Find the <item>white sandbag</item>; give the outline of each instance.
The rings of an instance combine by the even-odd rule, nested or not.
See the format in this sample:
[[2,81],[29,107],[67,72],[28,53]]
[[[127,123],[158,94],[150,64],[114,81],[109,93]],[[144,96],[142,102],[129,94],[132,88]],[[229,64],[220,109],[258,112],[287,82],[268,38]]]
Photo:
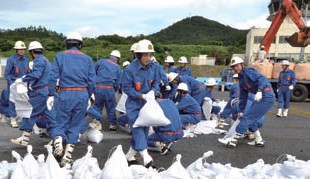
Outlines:
[[45,158],[44,154],[40,154],[38,157],[38,161],[37,159],[39,166],[39,179],[51,179],[51,177],[49,175],[49,171],[47,167],[47,164],[45,162]]
[[295,156],[287,155],[288,161],[285,161],[281,167],[281,172],[283,176],[290,178],[297,177],[295,178],[310,177],[310,160],[306,161],[299,160],[294,157]]
[[227,132],[225,130],[217,129],[218,123],[218,121],[214,120],[202,120],[204,121],[200,121],[196,126],[194,130],[194,133],[197,134],[222,134]]
[[17,115],[18,116],[24,118],[22,117],[28,118],[30,117],[32,110],[32,106],[28,101],[29,98],[26,91],[26,93],[18,93],[17,91],[17,87],[15,83],[13,83],[10,87],[10,93],[9,100],[15,103],[15,107]]
[[243,170],[244,173],[247,178],[268,178],[267,171],[269,171],[269,170],[271,166],[269,165],[265,165],[264,161],[262,159],[258,159],[256,163],[251,164],[245,167]]
[[189,173],[192,178],[195,179],[205,179],[214,178],[216,174],[216,173],[208,168],[211,165],[207,163],[207,158],[208,158],[213,155],[213,151],[207,151],[209,152],[205,152],[202,157],[201,157],[187,167],[186,169]]
[[120,145],[117,146],[110,150],[112,150],[115,148],[116,148],[113,153],[109,157],[103,168],[101,178],[104,179],[128,179],[134,179],[134,178],[129,167],[128,168],[128,163],[125,155],[122,149],[122,146]]
[[7,179],[5,178],[9,179],[12,174],[12,173],[15,169],[17,165],[17,163],[9,163],[6,161],[2,161],[0,164],[0,178],[3,179]]
[[165,171],[161,172],[160,175],[163,179],[191,179],[191,178],[188,172],[183,166],[181,163],[181,154],[178,154],[175,159],[174,163]]
[[27,85],[27,83],[23,82],[24,83],[19,83],[16,85],[16,89],[17,93],[21,94],[26,93],[28,92]]
[[91,146],[88,146],[86,155],[82,157],[83,158],[77,160],[73,163],[72,170],[74,174],[74,179],[88,179],[90,178],[95,179],[99,179],[101,176],[101,171],[99,167],[98,162],[96,158],[92,157],[92,153],[93,149]]
[[103,135],[98,129],[92,128],[90,128],[86,131],[87,139],[89,142],[100,143],[103,139]]
[[154,169],[151,167],[149,168],[148,169],[148,170],[146,174],[147,175],[145,175],[140,179],[162,179],[162,178],[158,172]]
[[20,178],[26,179],[30,179],[26,174],[24,171],[24,169],[22,165],[22,162],[21,157],[17,152],[13,151],[12,152],[12,156],[17,160],[17,164],[15,170],[12,172],[11,179],[22,179]]
[[148,170],[148,169],[141,165],[133,165],[129,166],[129,167],[134,178],[135,179],[140,179],[142,178],[147,174]]
[[126,109],[125,105],[128,97],[127,94],[126,94],[123,92],[120,98],[116,107],[116,110],[121,112],[126,113]]
[[139,112],[139,115],[133,126],[134,127],[142,127],[159,126],[163,126],[167,125],[171,123],[169,119],[167,119],[158,103],[157,103],[155,99],[151,99],[147,98],[147,102],[146,103]]
[[3,179],[9,179],[9,171],[5,169],[1,168],[0,169],[0,178]]
[[235,133],[236,128],[240,122],[240,121],[238,118],[232,125],[226,134],[223,138],[226,139],[227,138],[231,138],[236,132]]
[[27,148],[27,153],[24,158],[22,163],[23,169],[24,167],[25,176],[29,177],[30,178],[38,178],[40,176],[39,172],[39,165],[37,161],[32,154],[32,149],[33,149],[31,145],[28,145]]
[[211,116],[212,105],[212,101],[211,98],[207,97],[205,97],[204,100],[202,107],[202,111],[204,115],[206,120],[210,120]]
[[227,101],[222,100],[222,101],[217,102],[217,106],[219,106],[221,108],[220,113],[222,113],[224,109],[227,104]]
[[48,154],[46,160],[46,166],[47,170],[45,175],[46,179],[66,179],[66,174],[63,170],[59,165],[57,161],[56,160],[53,155],[53,151],[52,146],[48,146],[47,148]]
[[187,129],[183,130],[184,135],[183,133],[183,138],[192,138],[196,137],[196,136],[191,129]]

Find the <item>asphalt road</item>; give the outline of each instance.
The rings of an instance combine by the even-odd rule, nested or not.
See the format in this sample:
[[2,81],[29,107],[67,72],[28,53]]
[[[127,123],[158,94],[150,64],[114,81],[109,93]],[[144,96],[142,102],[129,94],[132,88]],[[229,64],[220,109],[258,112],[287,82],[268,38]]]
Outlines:
[[[267,115],[265,126],[261,129],[261,133],[266,142],[264,147],[260,148],[246,145],[247,139],[239,140],[237,147],[233,148],[228,148],[219,143],[217,140],[222,135],[199,135],[194,138],[185,138],[181,140],[173,146],[173,151],[166,156],[162,156],[158,153],[154,152],[149,152],[157,165],[168,169],[177,153],[182,155],[181,163],[186,167],[200,157],[207,151],[212,150],[215,154],[209,159],[209,163],[220,163],[224,164],[231,163],[232,166],[242,168],[257,161],[259,158],[263,159],[265,163],[272,164],[276,163],[278,158],[282,154],[291,154],[302,160],[310,160],[310,140],[309,136],[310,126],[310,102],[302,103],[291,103],[290,114],[288,118],[276,118],[276,103],[273,108]],[[88,143],[94,147],[93,156],[97,158],[100,166],[102,168],[108,157],[110,150],[115,146],[121,144],[125,153],[127,152],[130,142],[130,136],[118,130],[117,132],[107,132],[107,126],[104,126],[104,139],[100,144]],[[10,143],[11,138],[19,137],[22,133],[17,129],[12,129],[5,123],[0,124],[0,161],[5,160],[12,162],[11,150],[15,150],[23,156],[26,152],[26,148],[17,146]],[[30,142],[33,147],[33,154],[36,156],[42,153],[47,155],[47,151],[42,146],[50,141],[48,138],[41,138],[33,134],[30,139]],[[87,150],[87,145],[78,145],[72,156],[76,159],[82,157]],[[227,100],[228,92],[215,92],[216,97]],[[0,91],[5,86],[5,82],[0,79]]]

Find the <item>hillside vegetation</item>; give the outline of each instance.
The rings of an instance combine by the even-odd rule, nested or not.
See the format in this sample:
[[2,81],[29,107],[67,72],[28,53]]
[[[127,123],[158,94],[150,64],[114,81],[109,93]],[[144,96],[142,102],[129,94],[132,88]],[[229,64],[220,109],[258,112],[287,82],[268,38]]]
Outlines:
[[[232,28],[199,16],[184,19],[162,30],[157,33],[146,36],[144,35],[124,37],[116,35],[103,35],[96,38],[84,38],[84,46],[82,51],[92,57],[94,61],[101,58],[107,58],[112,50],[116,49],[120,51],[122,55],[122,61],[131,60],[129,51],[130,47],[133,43],[145,38],[151,40],[155,47],[155,56],[160,63],[162,63],[166,55],[171,54],[176,60],[181,56],[185,56],[189,59],[193,56],[197,56],[200,54],[216,57],[216,64],[224,64],[229,61],[230,58],[233,53],[244,53],[245,47],[246,31]],[[31,26],[29,27],[23,27],[10,30],[0,29],[0,56],[4,57],[8,57],[16,52],[12,49],[16,40],[23,40],[27,45],[32,41],[36,40],[42,43],[45,50],[44,54],[51,62],[57,53],[65,49],[65,43],[64,45],[65,36],[62,34],[45,28],[40,26],[38,27]]]

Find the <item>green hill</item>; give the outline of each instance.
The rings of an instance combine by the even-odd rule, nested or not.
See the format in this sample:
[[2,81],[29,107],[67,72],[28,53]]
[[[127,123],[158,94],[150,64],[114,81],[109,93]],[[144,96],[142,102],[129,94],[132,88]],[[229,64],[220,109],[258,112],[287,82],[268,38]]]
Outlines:
[[[225,64],[233,53],[244,53],[246,40],[246,30],[239,30],[199,16],[194,16],[196,17],[187,18],[180,21],[154,34],[148,35],[149,36],[143,35],[124,37],[116,35],[103,35],[96,38],[84,38],[84,47],[82,51],[92,57],[95,61],[100,58],[104,58],[108,57],[110,52],[115,49],[120,50],[122,57],[122,61],[131,60],[129,49],[131,44],[145,38],[152,40],[156,51],[155,55],[157,60],[162,64],[165,57],[168,53],[177,59],[181,56],[185,56],[188,58],[201,54],[205,54],[216,58],[216,64]],[[44,27],[41,26],[37,27],[32,26],[13,29],[0,29],[0,56],[5,57],[11,56],[14,52],[13,48],[15,41],[20,40],[24,41],[28,45],[30,41],[36,40],[42,43],[45,50],[44,53],[48,59],[52,60],[57,52],[64,50],[65,46],[64,42],[65,36],[52,30],[48,30]]]
[[221,45],[225,46],[230,45],[240,46],[246,44],[246,36],[247,30],[240,30],[224,25],[212,20],[210,20],[200,16],[196,16],[190,17],[177,22],[170,26],[156,33],[149,36],[150,38],[163,44],[190,44],[197,45],[195,44],[206,45]]

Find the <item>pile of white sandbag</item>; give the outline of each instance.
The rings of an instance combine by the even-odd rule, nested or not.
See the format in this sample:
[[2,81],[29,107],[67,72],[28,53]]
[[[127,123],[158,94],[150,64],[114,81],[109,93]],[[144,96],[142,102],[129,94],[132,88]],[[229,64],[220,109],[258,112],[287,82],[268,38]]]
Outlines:
[[212,151],[207,152],[186,168],[185,169],[181,163],[181,156],[179,153],[175,158],[173,164],[167,169],[156,170],[152,168],[148,169],[141,165],[134,165],[128,166],[126,158],[121,145],[118,145],[112,149],[103,169],[100,169],[96,158],[92,157],[92,147],[88,145],[88,150],[85,156],[77,160],[73,163],[72,167],[68,166],[61,168],[53,156],[51,147],[48,148],[48,155],[46,161],[43,154],[39,155],[37,161],[31,153],[33,148],[30,146],[27,147],[28,152],[24,158],[22,159],[20,155],[14,151],[12,153],[13,157],[18,161],[15,163],[9,163],[4,161],[0,163],[0,178],[25,179],[67,179],[71,178],[78,179],[148,179],[214,179],[236,178],[240,179],[255,178],[279,178],[283,179],[288,178],[310,178],[310,161],[304,161],[296,159],[294,156],[289,155],[285,155],[285,161],[281,163],[277,163],[272,165],[263,163],[265,162],[261,158],[255,163],[249,165],[244,168],[238,168],[234,167],[230,164],[212,163],[208,163],[207,159],[213,155]]

